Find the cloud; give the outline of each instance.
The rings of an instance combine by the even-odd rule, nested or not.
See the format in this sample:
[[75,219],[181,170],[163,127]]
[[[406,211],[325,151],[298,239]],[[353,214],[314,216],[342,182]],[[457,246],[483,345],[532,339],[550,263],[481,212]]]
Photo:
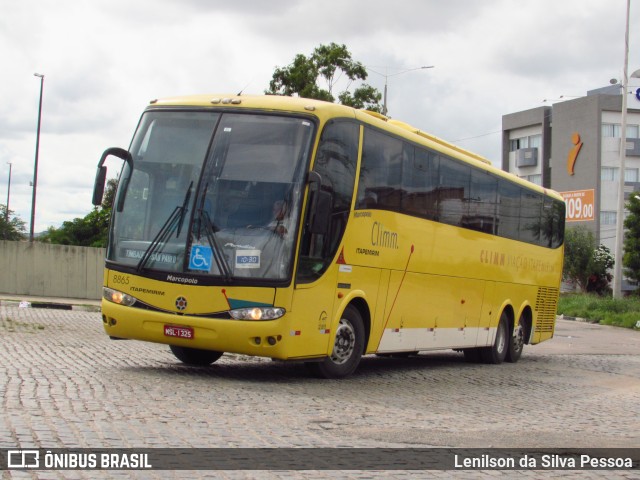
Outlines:
[[[448,140],[462,140],[461,145],[498,161],[501,147],[500,126],[503,114],[540,106],[543,99],[582,94],[622,75],[624,3],[596,0],[498,0],[470,1],[402,0],[393,4],[380,0],[310,2],[302,0],[224,0],[94,0],[85,3],[72,0],[25,0],[4,3],[0,24],[0,57],[4,61],[0,108],[0,186],[8,183],[8,162],[12,163],[11,207],[25,220],[29,219],[40,81],[32,73],[45,73],[36,231],[86,214],[91,209],[90,200],[95,167],[102,151],[109,146],[127,147],[143,109],[152,98],[197,93],[263,93],[276,66],[286,66],[297,53],[310,54],[320,43],[345,43],[355,58],[371,68],[367,82],[382,91],[386,74],[424,65],[435,65],[434,69],[387,76],[389,114]],[[631,71],[638,69],[640,10],[632,9]]]

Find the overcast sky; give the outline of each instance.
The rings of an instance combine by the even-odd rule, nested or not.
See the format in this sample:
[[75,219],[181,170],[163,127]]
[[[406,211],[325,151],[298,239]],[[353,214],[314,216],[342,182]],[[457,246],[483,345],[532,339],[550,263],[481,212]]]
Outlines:
[[[295,0],[0,0],[0,57],[2,61],[0,115],[0,203],[6,203],[10,161],[12,168],[10,207],[29,227],[40,83],[34,72],[45,74],[36,209],[36,233],[89,213],[96,165],[103,150],[114,145],[127,148],[142,111],[151,99],[184,94],[236,92],[263,94],[276,67],[288,65],[297,53],[310,54],[316,46],[333,42],[346,45],[354,58],[372,69],[367,82],[382,91],[387,72],[389,115],[499,162],[501,118],[505,114],[546,105],[607,85],[611,78],[621,79],[623,73],[626,0],[327,0],[321,1]],[[629,73],[640,68],[640,2],[632,0]],[[433,69],[392,74],[417,67],[432,65]]]

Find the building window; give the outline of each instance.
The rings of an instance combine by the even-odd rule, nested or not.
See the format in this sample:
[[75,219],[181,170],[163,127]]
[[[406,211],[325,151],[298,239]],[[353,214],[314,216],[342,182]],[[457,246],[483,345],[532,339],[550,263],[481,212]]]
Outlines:
[[616,138],[620,138],[621,125],[617,124],[603,123],[602,126],[602,136],[605,137]]
[[542,134],[533,135],[524,137],[510,139],[510,144],[509,151],[512,152],[525,148],[541,148],[542,144]]
[[[605,137],[620,138],[621,134],[621,124],[602,123],[602,136]],[[627,125],[627,133],[626,138],[640,138],[640,125]]]
[[629,168],[625,169],[625,182],[630,182],[637,183],[639,180],[639,170],[636,168]]
[[522,138],[512,139],[510,141],[510,151],[513,152],[518,150],[522,148],[526,148],[525,142],[526,144],[527,142],[527,137]]
[[602,167],[601,170],[601,180],[604,181],[613,181],[617,180],[618,174],[618,168],[616,167]]
[[539,134],[537,135],[533,135],[529,137],[529,148],[541,148],[542,144],[542,136],[543,135]]
[[528,175],[521,177],[528,181],[537,185],[542,186],[542,174],[534,174],[532,175]]
[[616,225],[616,221],[617,213],[616,211],[601,211],[600,214],[600,222],[601,226],[604,225]]
[[[618,175],[619,167],[601,167],[601,181],[618,181]],[[635,183],[639,182],[640,177],[639,168],[625,168],[625,182],[630,182]]]

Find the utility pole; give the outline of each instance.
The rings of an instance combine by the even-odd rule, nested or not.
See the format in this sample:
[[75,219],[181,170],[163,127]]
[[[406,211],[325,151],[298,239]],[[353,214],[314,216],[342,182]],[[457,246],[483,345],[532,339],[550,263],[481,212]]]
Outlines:
[[38,115],[36,145],[35,158],[33,181],[32,202],[31,214],[30,231],[29,241],[34,242],[34,230],[35,218],[36,198],[37,178],[38,170],[39,148],[41,123],[42,103],[43,91],[44,75],[42,74],[34,73],[35,76],[40,78],[40,94]]
[[5,220],[8,225],[9,219],[9,209],[10,195],[11,179],[12,167],[12,163],[8,162],[6,163],[10,166],[9,171],[8,183],[7,192],[7,198],[5,214]]
[[622,298],[622,284],[623,276],[622,271],[623,249],[624,225],[624,217],[625,201],[624,197],[625,177],[627,110],[628,70],[629,36],[630,0],[627,0],[626,15],[625,47],[624,60],[624,69],[622,87],[622,93],[620,153],[619,183],[618,190],[618,204],[616,220],[616,239],[614,256],[615,260],[612,290],[614,298]]

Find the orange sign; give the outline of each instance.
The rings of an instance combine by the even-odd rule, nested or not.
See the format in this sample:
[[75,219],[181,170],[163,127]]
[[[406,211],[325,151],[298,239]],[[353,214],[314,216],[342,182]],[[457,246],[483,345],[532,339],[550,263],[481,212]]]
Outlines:
[[569,152],[567,159],[567,171],[570,176],[574,175],[574,170],[576,161],[581,148],[583,144],[581,141],[580,135],[575,131],[572,135],[572,140],[573,146]]
[[595,194],[593,189],[584,190],[565,192],[560,192],[566,203],[566,222],[589,221],[595,221]]

